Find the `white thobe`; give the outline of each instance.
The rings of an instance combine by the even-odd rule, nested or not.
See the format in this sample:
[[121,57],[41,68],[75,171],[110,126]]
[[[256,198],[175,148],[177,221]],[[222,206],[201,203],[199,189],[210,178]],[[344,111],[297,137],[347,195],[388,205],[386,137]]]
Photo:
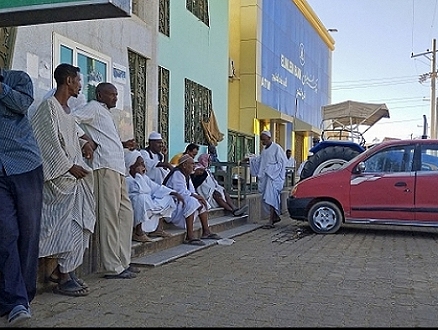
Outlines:
[[[146,175],[153,181],[158,184],[162,184],[164,180],[164,179],[170,171],[169,169],[162,167],[157,166],[158,163],[161,162],[159,158],[158,154],[153,153],[143,149],[140,152],[144,160],[146,169]],[[164,159],[164,155],[161,155],[163,160]]]
[[196,193],[195,189],[190,178],[187,184],[186,178],[182,172],[176,169],[167,181],[166,186],[174,190],[180,194],[184,199],[185,203],[184,207],[182,203],[178,203],[176,210],[172,214],[171,218],[171,222],[175,225],[181,228],[186,228],[186,224],[185,219],[195,212],[194,219],[198,218],[197,215],[207,211],[207,210],[196,198],[191,196],[192,193]]
[[153,182],[148,176],[137,173],[134,179],[130,174],[126,180],[127,183],[129,196],[131,200],[134,212],[134,227],[141,223],[143,231],[147,233],[155,231],[159,223],[159,219],[162,217],[166,218],[170,217],[176,208],[176,204],[172,195],[173,190],[165,186]]
[[226,200],[225,191],[224,187],[219,184],[215,178],[213,173],[209,169],[205,169],[207,176],[203,182],[195,189],[201,196],[205,198],[210,208],[219,208],[220,206],[216,201],[213,196],[214,191],[218,191],[221,195],[223,200]]
[[281,215],[281,192],[283,188],[285,179],[286,159],[285,153],[281,146],[273,142],[268,148],[265,147],[259,155],[250,157],[250,171],[252,176],[257,176],[258,180],[258,191],[261,193],[263,202],[263,210],[266,214],[269,210],[269,206],[273,206],[277,215]]
[[93,154],[93,158],[91,166],[94,170],[105,168],[110,169],[119,173],[125,177],[125,167],[123,147],[118,130],[110,111],[106,105],[95,100],[92,100],[83,107],[75,108],[72,113],[76,120],[84,130],[89,137],[97,144],[97,147]]

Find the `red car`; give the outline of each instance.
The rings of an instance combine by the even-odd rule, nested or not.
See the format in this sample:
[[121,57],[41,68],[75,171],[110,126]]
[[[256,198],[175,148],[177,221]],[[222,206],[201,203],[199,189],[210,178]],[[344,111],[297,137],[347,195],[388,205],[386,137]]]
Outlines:
[[314,232],[324,234],[329,234],[337,232],[343,223],[354,224],[370,224],[419,226],[438,227],[438,140],[421,139],[423,140],[392,140],[383,142],[372,147],[354,158],[337,170],[329,171],[310,177],[299,182],[294,186],[287,200],[288,211],[291,218],[299,220],[307,221]]

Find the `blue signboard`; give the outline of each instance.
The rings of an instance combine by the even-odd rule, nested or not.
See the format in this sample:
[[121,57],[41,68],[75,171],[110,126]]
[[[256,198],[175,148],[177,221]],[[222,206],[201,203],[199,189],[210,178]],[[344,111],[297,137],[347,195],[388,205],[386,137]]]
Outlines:
[[322,124],[321,106],[328,104],[329,76],[329,66],[330,50],[301,12],[291,0],[276,0],[274,1],[263,1],[261,71],[262,76],[261,83],[261,98],[260,102],[288,115],[298,118],[312,126],[320,128]]

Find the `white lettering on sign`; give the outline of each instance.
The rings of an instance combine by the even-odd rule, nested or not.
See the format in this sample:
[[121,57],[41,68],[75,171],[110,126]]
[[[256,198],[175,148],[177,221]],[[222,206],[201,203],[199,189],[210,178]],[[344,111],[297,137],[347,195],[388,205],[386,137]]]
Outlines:
[[272,74],[272,81],[275,82],[276,82],[285,87],[287,87],[287,77],[285,78],[280,77],[280,76],[277,72],[276,74]]
[[281,55],[281,66],[297,78],[301,80],[302,73],[301,68],[296,65],[290,60],[282,54]]
[[271,83],[267,78],[263,77],[261,79],[261,86],[269,90],[271,89]]

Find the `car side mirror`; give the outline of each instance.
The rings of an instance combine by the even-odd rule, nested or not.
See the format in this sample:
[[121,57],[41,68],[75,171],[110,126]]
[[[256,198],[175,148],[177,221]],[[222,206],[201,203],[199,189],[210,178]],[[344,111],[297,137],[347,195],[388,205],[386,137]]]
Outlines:
[[360,162],[360,164],[359,162],[355,168],[354,174],[355,172],[355,174],[359,174],[365,171],[366,167],[364,162]]

